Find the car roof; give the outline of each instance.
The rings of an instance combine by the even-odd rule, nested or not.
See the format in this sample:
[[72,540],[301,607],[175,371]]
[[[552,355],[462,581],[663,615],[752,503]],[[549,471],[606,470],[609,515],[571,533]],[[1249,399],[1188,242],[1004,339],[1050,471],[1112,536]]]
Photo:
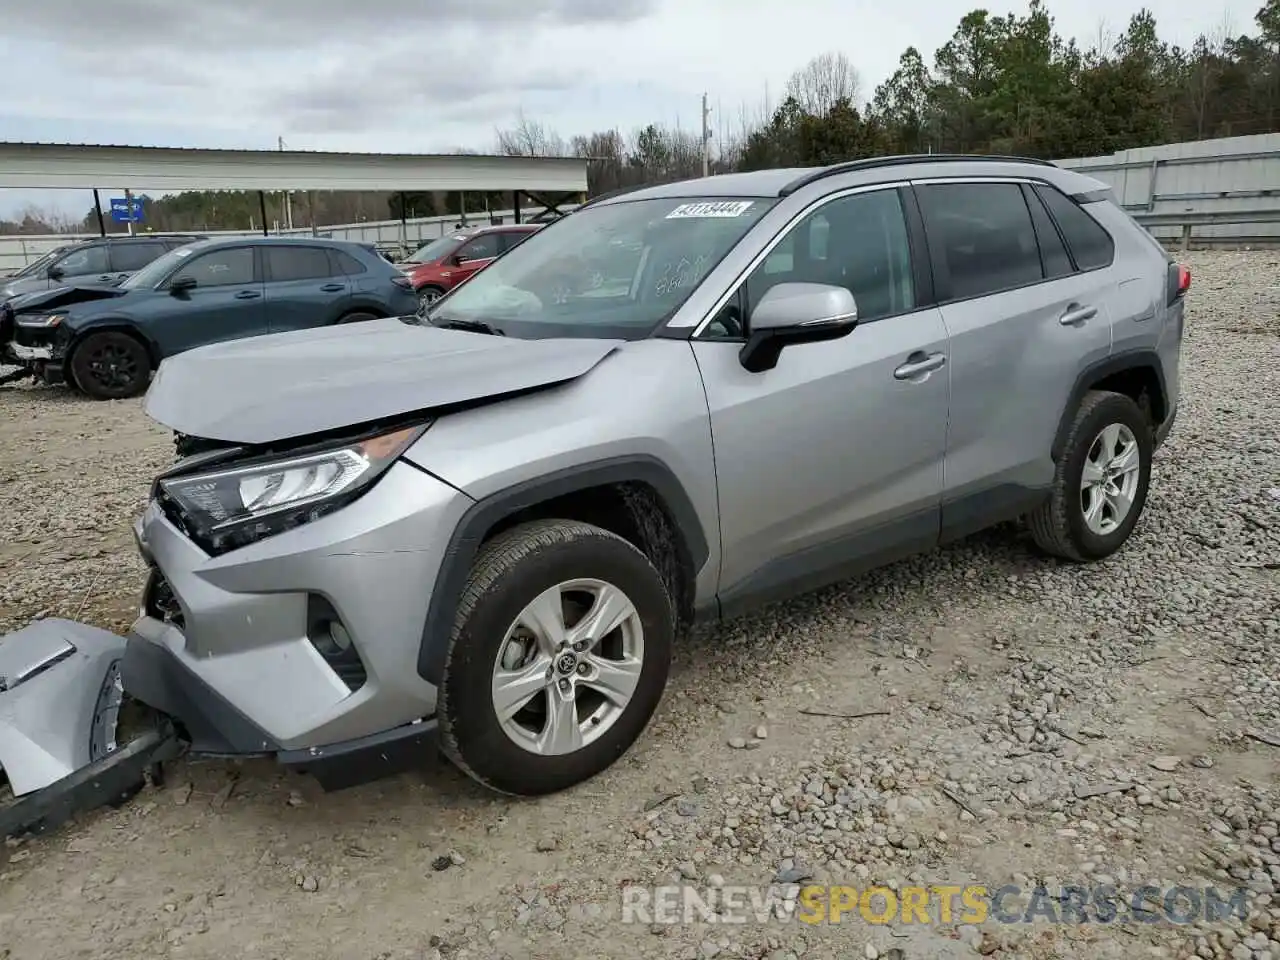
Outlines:
[[290,237],[280,236],[233,236],[231,237],[218,237],[195,240],[189,245],[203,250],[229,246],[251,245],[256,246],[323,246],[337,248],[346,248],[357,247],[371,251],[374,247],[373,241],[360,241],[347,239],[305,236]]
[[1028,158],[975,155],[935,155],[925,154],[865,158],[821,167],[787,168],[725,174],[617,191],[588,201],[584,207],[649,199],[696,197],[784,197],[814,183],[839,176],[845,179],[837,186],[871,185],[902,180],[906,174],[912,180],[968,176],[1029,177],[1047,181],[1073,195],[1089,194],[1110,190],[1105,183],[1046,161]]
[[531,232],[540,228],[544,224],[519,223],[521,224],[505,224],[495,225],[489,224],[472,227],[463,228],[446,235],[453,235],[458,236],[463,235],[474,236],[487,233],[508,232]]

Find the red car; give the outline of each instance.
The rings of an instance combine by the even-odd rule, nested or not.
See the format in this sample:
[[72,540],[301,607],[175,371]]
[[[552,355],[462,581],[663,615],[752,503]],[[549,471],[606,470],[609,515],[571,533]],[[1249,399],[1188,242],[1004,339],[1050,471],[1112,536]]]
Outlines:
[[419,249],[406,261],[397,265],[409,277],[423,309],[539,229],[542,224],[513,224],[500,226],[487,226],[458,230],[430,242]]

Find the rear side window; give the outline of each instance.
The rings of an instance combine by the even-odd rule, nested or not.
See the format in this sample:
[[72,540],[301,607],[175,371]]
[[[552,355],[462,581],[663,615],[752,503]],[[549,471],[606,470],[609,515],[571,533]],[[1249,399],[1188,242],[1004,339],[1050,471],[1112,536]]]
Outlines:
[[158,242],[138,242],[132,243],[127,242],[112,244],[110,252],[113,271],[132,272],[138,270],[167,251],[165,246]]
[[333,274],[326,249],[317,247],[275,247],[267,246],[265,251],[268,267],[268,275],[271,280],[277,282],[297,281],[326,278]]
[[336,272],[351,275],[362,274],[368,272],[366,266],[354,257],[344,251],[330,249],[329,254],[333,261]]
[[921,185],[917,190],[936,272],[941,272],[944,282],[940,284],[942,296],[950,300],[974,298],[1044,280],[1038,244],[1029,209],[1018,183],[954,183]]
[[1074,273],[1074,267],[1058,229],[1040,199],[1030,188],[1024,187],[1024,194],[1034,224],[1046,277],[1053,280]]
[[1035,189],[1059,227],[1079,270],[1086,271],[1109,266],[1114,260],[1114,242],[1106,230],[1075,202],[1053,187],[1038,184]]

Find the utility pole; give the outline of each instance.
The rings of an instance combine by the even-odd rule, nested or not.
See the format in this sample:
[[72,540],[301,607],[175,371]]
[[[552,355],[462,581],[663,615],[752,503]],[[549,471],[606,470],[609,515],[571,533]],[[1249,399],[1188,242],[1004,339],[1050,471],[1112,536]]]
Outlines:
[[[289,229],[292,230],[293,226],[291,203],[291,195],[289,191],[285,189],[284,194],[284,203],[285,221]],[[282,136],[278,138],[278,146],[280,151],[284,153],[285,145]]]
[[710,112],[707,95],[705,91],[702,96],[701,117],[701,142],[702,164],[702,177],[709,176],[709,148],[711,136],[708,120]]
[[124,192],[126,203],[126,210],[129,217],[126,224],[129,237],[134,235],[134,226],[132,218],[132,193],[130,189],[126,188]]

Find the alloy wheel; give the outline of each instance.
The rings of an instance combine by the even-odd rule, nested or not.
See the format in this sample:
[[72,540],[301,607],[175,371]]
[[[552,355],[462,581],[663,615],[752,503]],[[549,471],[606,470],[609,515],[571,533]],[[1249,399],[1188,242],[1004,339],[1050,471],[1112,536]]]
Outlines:
[[104,388],[111,390],[124,389],[135,381],[139,373],[136,361],[129,351],[114,343],[109,343],[98,347],[90,354],[87,365],[87,370],[94,381]]
[[620,588],[599,579],[580,579],[563,582],[544,591],[528,604],[509,628],[496,656],[492,682],[492,703],[502,729],[513,742],[532,753],[549,756],[576,752],[600,737],[623,715],[640,681],[644,660],[644,631],[635,605]]
[[1125,520],[1133,506],[1140,478],[1141,454],[1137,439],[1130,427],[1119,423],[1112,423],[1102,429],[1091,445],[1084,464],[1081,480],[1081,508],[1086,525],[1093,533],[1105,536],[1116,530]]

